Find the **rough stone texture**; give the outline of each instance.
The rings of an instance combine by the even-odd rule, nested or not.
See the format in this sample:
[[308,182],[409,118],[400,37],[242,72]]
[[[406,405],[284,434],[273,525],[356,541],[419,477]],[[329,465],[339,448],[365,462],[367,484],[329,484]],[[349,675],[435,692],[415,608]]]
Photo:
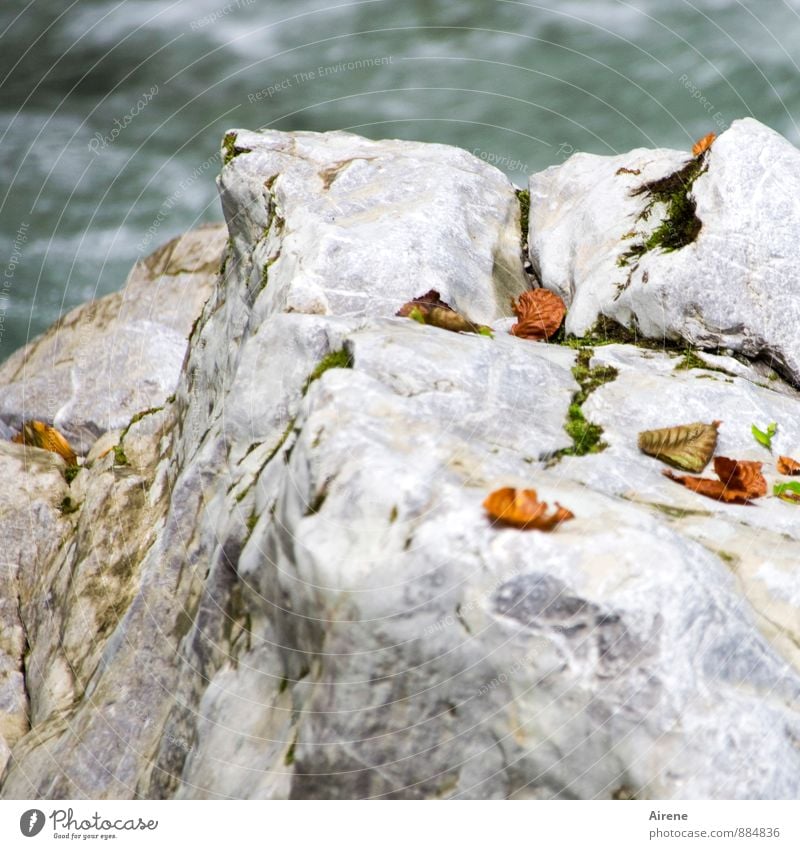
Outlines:
[[784,138],[751,118],[736,121],[715,141],[706,157],[707,169],[695,182],[692,190],[702,227],[695,241],[671,253],[655,249],[621,267],[617,262],[627,249],[663,221],[664,205],[657,204],[646,221],[638,220],[647,202],[647,195],[632,196],[630,191],[677,170],[690,159],[690,154],[666,150],[638,150],[612,157],[581,154],[531,177],[530,250],[532,263],[544,286],[562,295],[570,307],[566,329],[580,336],[603,314],[629,327],[635,324],[644,336],[686,340],[701,347],[730,349],[773,362],[795,385],[800,385],[800,281],[797,274],[797,246],[800,233],[800,152]]
[[208,225],[174,239],[134,267],[123,290],[101,298],[74,309],[0,366],[0,427],[6,434],[18,430],[22,420],[34,418],[53,423],[69,438],[76,450],[83,454],[103,431],[126,425],[133,414],[148,407],[159,406],[174,391],[186,349],[186,337],[210,292],[220,265],[227,234],[224,225]]
[[[202,311],[172,404],[98,440],[69,488],[59,458],[7,444],[0,460],[19,465],[27,456],[50,466],[16,472],[47,521],[12,526],[8,573],[16,603],[1,607],[0,682],[10,680],[0,720],[8,765],[0,783],[3,797],[308,798],[797,798],[800,793],[800,640],[797,510],[770,497],[751,507],[720,506],[663,478],[661,463],[635,450],[638,429],[720,417],[720,451],[763,461],[772,482],[771,456],[749,436],[750,423],[780,422],[774,450],[800,456],[800,395],[773,373],[726,356],[705,356],[711,369],[677,369],[679,357],[622,344],[595,348],[589,365],[612,364],[619,375],[588,396],[583,413],[605,428],[606,451],[582,457],[558,455],[572,443],[563,428],[575,391],[575,349],[510,337],[494,275],[465,278],[447,294],[467,311],[487,307],[496,337],[453,334],[392,316],[400,303],[435,284],[407,273],[424,251],[383,268],[378,299],[352,277],[338,294],[325,279],[325,228],[319,222],[320,170],[286,150],[310,149],[322,161],[325,136],[240,133],[235,146],[253,148],[227,163],[220,182],[233,238],[222,277]],[[405,143],[374,143],[332,133],[329,159],[356,161],[369,149],[372,178],[359,185],[364,207],[343,231],[389,216],[394,235],[416,221],[414,204],[403,214],[384,175]],[[502,485],[531,486],[577,515],[552,534],[493,527],[481,507],[487,492]],[[436,238],[437,268],[463,264],[463,218]],[[458,158],[468,176],[479,169],[463,154],[416,146],[421,163]],[[309,381],[328,354],[345,350],[351,366],[330,368]],[[67,493],[79,509],[63,516],[56,508]],[[368,266],[368,253],[358,247],[356,268]],[[9,486],[9,510],[23,498]]]

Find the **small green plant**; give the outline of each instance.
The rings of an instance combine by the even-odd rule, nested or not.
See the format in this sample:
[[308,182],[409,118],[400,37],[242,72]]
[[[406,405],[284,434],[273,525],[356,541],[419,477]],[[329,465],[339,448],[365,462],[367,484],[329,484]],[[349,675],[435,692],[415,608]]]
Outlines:
[[81,470],[81,467],[77,465],[70,465],[64,470],[63,475],[67,483],[71,484]]
[[751,431],[753,436],[757,442],[771,451],[772,449],[772,439],[777,431],[777,423],[773,422],[767,426],[766,432],[762,431],[754,424],[751,427]]

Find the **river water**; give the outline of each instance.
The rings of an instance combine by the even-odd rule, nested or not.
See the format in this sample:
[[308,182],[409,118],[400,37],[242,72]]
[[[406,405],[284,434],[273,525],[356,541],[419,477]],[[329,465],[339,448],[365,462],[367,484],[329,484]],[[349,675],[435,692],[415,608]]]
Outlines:
[[219,141],[227,128],[346,129],[375,138],[394,137],[457,144],[500,166],[519,185],[529,172],[560,162],[575,149],[611,154],[639,146],[689,147],[698,136],[721,130],[738,116],[753,115],[800,145],[800,0],[544,0],[536,3],[513,0],[364,0],[360,2],[173,0],[2,0],[0,7],[0,164],[2,172],[0,283],[0,361],[70,307],[119,288],[135,259],[198,222],[222,219],[214,182]]

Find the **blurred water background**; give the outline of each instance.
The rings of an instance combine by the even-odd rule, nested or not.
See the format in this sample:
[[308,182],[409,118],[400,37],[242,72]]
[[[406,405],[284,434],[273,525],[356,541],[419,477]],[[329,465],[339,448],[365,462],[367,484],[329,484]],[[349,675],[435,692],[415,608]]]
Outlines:
[[710,131],[720,132],[735,118],[751,114],[800,144],[800,0],[542,0],[364,0],[360,2],[226,0],[2,0],[0,7],[0,228],[4,241],[0,277],[0,361],[72,306],[121,287],[133,261],[197,222],[222,219],[215,186],[220,138],[231,127],[326,130],[346,129],[375,138],[398,137],[459,145],[496,164],[521,186],[527,174],[564,160],[575,149],[610,154],[641,146],[689,147],[694,139]]

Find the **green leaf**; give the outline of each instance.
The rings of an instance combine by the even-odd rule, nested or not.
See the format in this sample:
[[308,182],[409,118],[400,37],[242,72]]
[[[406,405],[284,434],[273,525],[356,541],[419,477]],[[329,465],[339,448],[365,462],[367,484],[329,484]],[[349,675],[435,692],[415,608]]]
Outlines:
[[796,504],[800,503],[800,482],[788,482],[784,483],[776,483],[773,488],[773,494],[785,501]]
[[756,441],[758,442],[769,450],[772,448],[772,437],[777,433],[777,423],[773,422],[768,425],[766,432],[761,431],[754,423],[751,427],[752,434]]
[[494,334],[492,328],[485,326],[480,326],[478,330],[478,334],[492,338],[494,338]]

